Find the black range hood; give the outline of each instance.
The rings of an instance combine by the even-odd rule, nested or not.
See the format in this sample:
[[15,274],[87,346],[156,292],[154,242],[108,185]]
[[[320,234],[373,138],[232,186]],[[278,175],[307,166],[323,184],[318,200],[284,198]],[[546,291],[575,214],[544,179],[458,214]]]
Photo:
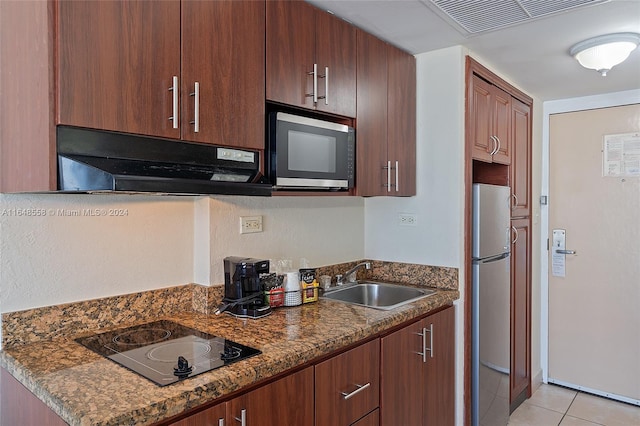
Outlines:
[[172,140],[137,136],[119,133],[63,126],[57,127],[58,189],[64,192],[116,192],[203,195],[213,194],[232,195],[271,196],[272,186],[259,171],[259,152]]

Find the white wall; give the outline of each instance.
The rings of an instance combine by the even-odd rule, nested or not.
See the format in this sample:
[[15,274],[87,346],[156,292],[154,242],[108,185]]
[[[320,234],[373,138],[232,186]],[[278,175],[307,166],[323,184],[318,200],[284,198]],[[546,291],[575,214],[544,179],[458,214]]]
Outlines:
[[[365,258],[461,268],[464,251],[464,130],[465,52],[460,46],[417,55],[417,147],[416,151],[417,177],[417,196],[408,198],[377,197],[365,199]],[[456,304],[456,410],[457,424],[463,424],[464,354],[464,271],[460,269],[459,281],[461,298]],[[417,226],[399,226],[397,217],[400,212],[417,214]]]
[[[289,197],[277,196],[268,198],[227,196],[197,200],[195,215],[210,218],[207,226],[198,228],[196,238],[202,239],[195,252],[195,270],[196,282],[203,284],[224,284],[223,258],[227,256],[242,256],[265,259],[293,259],[293,267],[298,267],[300,258],[307,258],[310,267],[314,267],[362,259],[364,255],[364,202],[362,198],[338,196],[303,197]],[[263,232],[239,235],[239,217],[263,215]]]
[[[193,198],[115,195],[11,194],[0,194],[0,313],[172,286],[193,281]],[[122,216],[88,216],[83,209],[89,209],[92,213],[115,210]],[[29,212],[41,216],[27,216]]]
[[[0,313],[148,290],[196,282],[207,285],[224,283],[222,258],[231,255],[267,258],[293,258],[295,267],[301,257],[307,258],[313,267],[363,258],[364,223],[363,216],[363,199],[354,197],[179,197],[131,195],[0,194]],[[239,235],[239,216],[263,214],[263,233]],[[85,209],[93,212],[114,210],[123,212],[121,216],[89,216]]]

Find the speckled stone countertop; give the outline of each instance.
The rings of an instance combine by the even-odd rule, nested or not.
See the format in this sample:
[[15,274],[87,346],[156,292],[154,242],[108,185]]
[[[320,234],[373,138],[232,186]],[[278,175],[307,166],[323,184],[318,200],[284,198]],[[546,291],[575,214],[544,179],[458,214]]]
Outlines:
[[[383,311],[322,299],[317,302],[296,307],[276,309],[270,316],[257,320],[242,320],[226,315],[212,315],[192,298],[184,309],[166,309],[119,321],[110,327],[101,327],[99,331],[152,321],[158,319],[169,319],[190,327],[260,349],[262,354],[185,380],[165,387],[161,387],[76,343],[72,338],[97,332],[85,327],[67,327],[62,335],[52,336],[37,330],[37,325],[24,332],[24,336],[32,336],[25,341],[6,343],[0,354],[0,365],[4,368],[70,425],[118,425],[127,424],[146,425],[153,424],[214,400],[372,336],[440,307],[449,305],[460,296],[457,290],[439,289],[433,295],[390,311]],[[203,294],[200,286],[190,285],[165,291],[183,293]],[[23,325],[27,314],[19,313],[15,315],[3,315],[3,321],[9,320],[9,328],[22,321]],[[52,313],[50,318],[58,318],[59,311],[68,314],[75,305],[58,308],[58,314]],[[121,299],[104,303],[125,303]],[[215,300],[216,296],[208,296],[208,300]]]

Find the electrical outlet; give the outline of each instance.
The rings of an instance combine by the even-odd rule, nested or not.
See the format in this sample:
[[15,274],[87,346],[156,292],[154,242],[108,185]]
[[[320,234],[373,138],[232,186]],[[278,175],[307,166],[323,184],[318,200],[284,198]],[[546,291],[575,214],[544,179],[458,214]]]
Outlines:
[[258,216],[244,216],[240,217],[240,234],[257,233],[263,231],[262,224],[262,215]]
[[403,226],[416,226],[417,224],[417,218],[416,214],[408,213],[400,213],[398,216],[398,223]]

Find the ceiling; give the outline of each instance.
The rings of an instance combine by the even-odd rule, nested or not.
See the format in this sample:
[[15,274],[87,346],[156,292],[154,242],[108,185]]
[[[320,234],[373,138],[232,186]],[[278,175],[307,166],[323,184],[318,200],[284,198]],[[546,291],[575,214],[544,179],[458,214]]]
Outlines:
[[[640,48],[636,49],[625,62],[615,67],[604,78],[595,71],[583,68],[567,53],[572,45],[588,38],[609,33],[626,32],[640,33],[640,0],[410,0],[306,0],[351,22],[357,26],[413,54],[459,45],[466,47],[482,63],[507,78],[525,92],[541,100],[563,99],[636,89],[640,89]],[[493,23],[500,28],[468,32],[438,8],[434,3],[471,7],[470,13],[488,11],[485,15],[493,17],[501,13],[505,20],[498,19]],[[512,11],[493,10],[509,3],[552,6],[583,3],[589,4],[522,22],[504,25]],[[481,19],[472,16],[467,25]]]

